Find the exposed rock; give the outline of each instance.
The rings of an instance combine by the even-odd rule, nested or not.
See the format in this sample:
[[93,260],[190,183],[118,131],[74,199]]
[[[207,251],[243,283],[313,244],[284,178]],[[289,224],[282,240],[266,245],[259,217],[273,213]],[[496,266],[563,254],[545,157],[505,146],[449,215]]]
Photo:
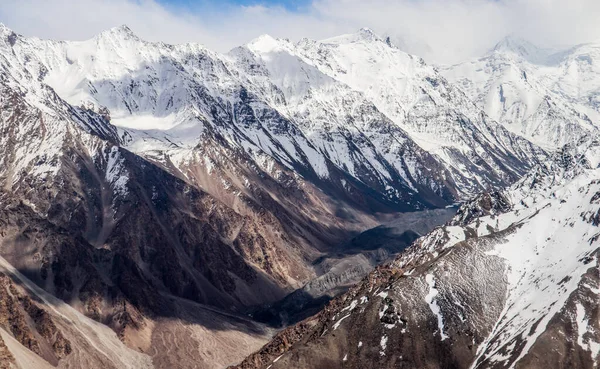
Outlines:
[[0,273],[0,323],[7,331],[11,332],[17,341],[30,350],[51,362],[55,363],[67,356],[72,352],[71,344],[69,340],[64,337],[63,333],[59,330],[48,312],[39,306],[26,294],[20,291],[8,275]]
[[0,339],[0,369],[11,369],[11,364],[14,364],[15,360],[13,356],[6,346],[1,336]]
[[26,316],[16,294],[16,290],[12,286],[12,282],[8,276],[0,273],[0,293],[2,297],[0,300],[0,324],[16,338],[21,344],[39,355],[42,353],[39,343],[28,323]]

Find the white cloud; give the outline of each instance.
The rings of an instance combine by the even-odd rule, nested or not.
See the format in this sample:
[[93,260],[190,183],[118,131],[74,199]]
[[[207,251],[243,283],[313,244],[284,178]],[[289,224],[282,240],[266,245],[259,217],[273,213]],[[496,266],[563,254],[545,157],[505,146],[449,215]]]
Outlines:
[[316,0],[295,13],[280,7],[222,5],[206,0],[196,8],[166,7],[153,0],[1,0],[0,5],[0,20],[16,31],[26,35],[62,39],[87,39],[105,29],[126,23],[140,36],[149,40],[159,40],[173,43],[191,41],[200,42],[217,51],[225,51],[264,33],[296,40],[302,37],[319,39],[353,31],[365,25],[379,33],[392,35],[408,51],[438,62],[454,62],[480,54],[507,34],[514,34],[545,47],[570,46],[579,43],[600,40],[600,1],[594,0],[337,0]]

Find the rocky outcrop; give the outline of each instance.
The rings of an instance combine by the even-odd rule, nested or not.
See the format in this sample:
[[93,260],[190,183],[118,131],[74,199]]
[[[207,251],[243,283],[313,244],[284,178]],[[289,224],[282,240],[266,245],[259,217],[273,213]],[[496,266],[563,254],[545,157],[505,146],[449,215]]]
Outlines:
[[11,280],[3,273],[0,277],[0,283],[2,296],[0,308],[0,316],[3,318],[1,323],[6,330],[10,331],[15,338],[23,345],[37,354],[41,354],[41,349],[38,341],[28,323],[23,309],[18,300],[18,295],[15,296],[16,291]]
[[460,207],[452,224],[468,224],[474,221],[478,218],[486,216],[493,216],[507,212],[511,207],[510,200],[505,195],[505,194],[499,191],[500,192],[484,193],[477,196]]
[[11,369],[11,364],[14,364],[15,360],[14,357],[8,349],[1,336],[0,338],[0,369]]
[[17,341],[30,350],[52,363],[56,363],[71,353],[71,343],[56,326],[52,318],[44,309],[40,307],[26,294],[20,291],[8,275],[0,273],[0,325],[14,336]]
[[[27,314],[33,321],[36,331],[45,339],[52,344],[52,348],[56,356],[59,360],[70,354],[72,352],[71,343],[64,336],[54,323],[50,315],[46,311],[35,304],[29,296],[21,295],[19,298],[20,303]],[[12,290],[16,293],[16,288]]]

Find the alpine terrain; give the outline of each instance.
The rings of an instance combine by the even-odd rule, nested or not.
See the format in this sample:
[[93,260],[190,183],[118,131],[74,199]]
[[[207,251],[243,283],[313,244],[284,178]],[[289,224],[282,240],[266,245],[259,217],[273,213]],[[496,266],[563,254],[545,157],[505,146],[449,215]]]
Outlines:
[[600,279],[598,240],[600,236],[600,177],[598,141],[585,141],[574,147],[566,147],[545,163],[506,190],[482,194],[464,203],[451,221],[420,239],[388,265],[379,267],[346,293],[334,300],[318,314],[280,333],[270,343],[234,368],[567,368],[597,368],[600,361],[600,313],[599,309]]
[[600,225],[599,48],[585,44],[566,51],[543,50],[515,38],[506,38],[484,57],[453,66],[434,66],[401,50],[369,29],[320,41],[305,39],[295,42],[264,35],[223,55],[193,43],[174,45],[143,40],[126,26],[109,29],[86,41],[58,41],[23,36],[0,24],[0,368],[383,368],[596,368],[600,359],[600,278],[598,266]]

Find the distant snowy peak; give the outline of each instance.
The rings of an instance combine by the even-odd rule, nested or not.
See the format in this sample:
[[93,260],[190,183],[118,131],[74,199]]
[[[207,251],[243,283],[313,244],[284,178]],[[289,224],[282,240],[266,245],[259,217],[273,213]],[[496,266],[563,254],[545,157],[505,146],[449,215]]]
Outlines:
[[512,37],[508,37],[498,43],[494,49],[484,56],[470,61],[448,67],[439,67],[443,74],[452,82],[461,87],[479,107],[509,130],[530,140],[548,149],[556,149],[567,143],[576,141],[587,135],[597,135],[600,124],[600,101],[597,96],[600,86],[599,49],[591,45],[584,45],[559,53],[537,47],[526,41]]
[[343,44],[361,42],[384,42],[384,39],[382,38],[369,28],[363,27],[354,33],[342,35],[322,40],[320,42],[324,44]]
[[497,43],[491,51],[491,52],[506,53],[511,53],[517,55],[530,62],[535,63],[543,63],[550,55],[554,53],[554,50],[541,48],[526,40],[515,36],[507,36]]
[[553,74],[553,79],[549,81],[551,88],[571,101],[586,105],[598,113],[600,109],[600,43],[589,43],[580,45],[555,55],[556,63],[555,71]]
[[276,51],[280,50],[290,43],[289,41],[281,39],[275,38],[267,34],[264,34],[254,39],[247,44],[247,47],[254,52],[259,53],[264,53]]
[[373,43],[381,43],[389,47],[392,46],[391,40],[382,38],[369,28],[365,27],[353,33],[346,34],[321,40],[315,40],[304,38],[297,43],[293,43],[287,39],[276,38],[266,34],[260,36],[247,43],[246,47],[257,53],[271,52],[286,49],[291,50],[297,48],[301,48],[310,45],[324,44],[325,45],[342,45],[360,43],[372,44]]
[[119,25],[121,26],[114,27],[104,31],[95,36],[95,39],[108,38],[125,39],[129,39],[142,40],[126,25]]

